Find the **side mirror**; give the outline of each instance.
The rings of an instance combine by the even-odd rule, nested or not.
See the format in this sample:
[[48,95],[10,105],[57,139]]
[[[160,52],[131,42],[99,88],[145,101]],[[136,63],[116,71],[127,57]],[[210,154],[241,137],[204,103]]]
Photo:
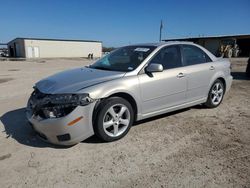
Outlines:
[[160,64],[150,64],[146,67],[145,71],[149,73],[158,72],[162,72],[163,70],[163,66]]

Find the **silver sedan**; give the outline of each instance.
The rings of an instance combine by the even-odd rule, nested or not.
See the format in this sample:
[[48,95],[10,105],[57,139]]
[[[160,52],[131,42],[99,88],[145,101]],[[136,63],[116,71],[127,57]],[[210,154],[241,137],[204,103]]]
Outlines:
[[188,42],[168,42],[164,43],[144,44],[126,46],[116,50],[89,66],[66,71],[54,75],[44,79],[35,84],[33,93],[32,93],[27,106],[27,117],[34,129],[43,139],[55,144],[66,145],[73,145],[95,134],[101,139],[105,141],[113,141],[124,137],[128,132],[132,124],[136,121],[172,111],[200,104],[210,108],[216,107],[222,102],[224,94],[230,89],[232,80],[230,73],[230,63],[227,59],[217,58],[201,46]]

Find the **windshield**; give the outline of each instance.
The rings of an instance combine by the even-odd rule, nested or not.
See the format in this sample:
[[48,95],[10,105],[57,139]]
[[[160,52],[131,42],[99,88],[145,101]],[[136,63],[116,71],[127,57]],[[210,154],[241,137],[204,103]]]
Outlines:
[[106,70],[118,71],[127,72],[131,71],[137,68],[142,62],[156,47],[154,46],[127,46],[118,49],[105,56],[93,64],[89,66],[90,68]]

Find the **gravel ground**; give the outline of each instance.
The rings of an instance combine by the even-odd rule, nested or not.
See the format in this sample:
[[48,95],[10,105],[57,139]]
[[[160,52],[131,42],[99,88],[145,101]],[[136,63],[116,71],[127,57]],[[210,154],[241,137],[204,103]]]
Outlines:
[[83,59],[44,59],[31,61],[0,61],[0,183],[0,188],[11,187],[228,187],[250,187],[250,81],[244,75],[247,59],[232,59],[234,81],[230,92],[226,95],[222,104],[217,109],[205,109],[198,106],[148,119],[140,122],[133,126],[126,137],[118,141],[110,143],[102,143],[95,136],[72,147],[67,148],[59,147],[45,143],[38,139],[27,123],[24,112],[26,103],[35,82],[47,76],[62,70],[82,66],[90,62]]

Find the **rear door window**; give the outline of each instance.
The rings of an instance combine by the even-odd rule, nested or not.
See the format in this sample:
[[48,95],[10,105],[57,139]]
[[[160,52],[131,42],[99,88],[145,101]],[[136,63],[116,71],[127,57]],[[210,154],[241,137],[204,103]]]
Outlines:
[[182,45],[182,53],[184,61],[184,63],[186,66],[200,64],[204,63],[211,62],[211,60],[205,52],[199,48],[195,46],[191,45]]

